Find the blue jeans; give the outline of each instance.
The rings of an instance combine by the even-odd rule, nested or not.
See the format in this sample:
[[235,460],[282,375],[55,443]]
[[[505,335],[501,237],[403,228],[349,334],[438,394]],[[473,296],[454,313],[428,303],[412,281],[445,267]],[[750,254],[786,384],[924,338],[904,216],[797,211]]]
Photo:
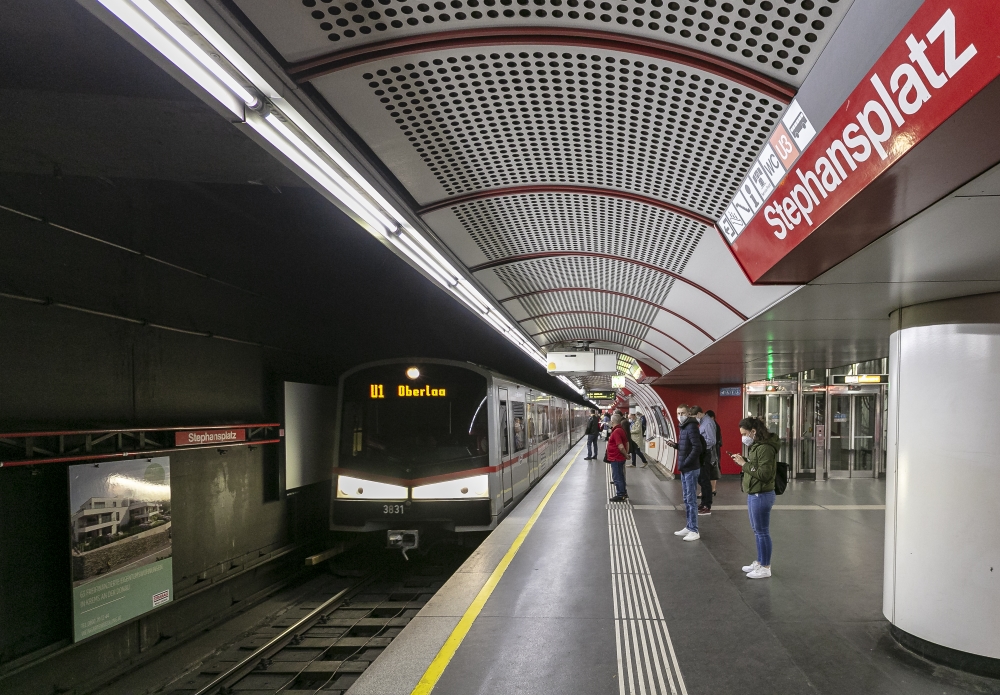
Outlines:
[[620,497],[626,495],[625,473],[624,469],[625,461],[611,461],[610,463],[613,483],[615,487],[616,495]]
[[771,566],[772,542],[769,530],[769,522],[771,510],[775,502],[776,495],[774,491],[758,493],[748,495],[748,508],[751,526],[756,538],[757,554],[757,561],[764,566]]
[[598,448],[597,443],[597,439],[598,435],[596,433],[594,434],[587,435],[587,457],[592,458],[596,458]]
[[697,485],[700,474],[700,468],[694,470],[681,473],[682,489],[687,521],[687,529],[698,533],[698,522]]

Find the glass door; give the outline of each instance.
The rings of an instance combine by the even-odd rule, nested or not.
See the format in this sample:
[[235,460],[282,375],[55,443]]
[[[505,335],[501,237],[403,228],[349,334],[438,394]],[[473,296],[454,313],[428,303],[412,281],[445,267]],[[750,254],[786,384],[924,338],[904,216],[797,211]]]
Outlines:
[[830,478],[871,477],[875,474],[876,431],[877,423],[877,393],[860,393],[858,394],[834,394],[830,396],[829,471]]
[[794,395],[757,394],[748,396],[748,409],[752,415],[764,421],[769,431],[780,439],[780,444],[777,456],[779,461],[791,464],[793,460],[792,455],[794,443],[793,438],[794,408]]
[[823,471],[825,462],[825,423],[826,395],[824,391],[820,393],[807,393],[802,395],[802,435],[800,441],[800,452],[798,473],[807,478],[816,476],[818,471]]

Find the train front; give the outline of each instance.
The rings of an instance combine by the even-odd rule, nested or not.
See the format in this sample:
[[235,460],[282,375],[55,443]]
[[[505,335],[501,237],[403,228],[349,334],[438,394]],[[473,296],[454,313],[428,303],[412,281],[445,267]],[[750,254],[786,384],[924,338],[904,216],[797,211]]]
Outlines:
[[389,531],[389,543],[404,547],[416,541],[416,532],[429,530],[460,531],[487,530],[493,523],[490,484],[491,473],[487,373],[464,366],[438,362],[399,362],[361,367],[342,378],[339,432],[331,520],[333,530],[365,532]]

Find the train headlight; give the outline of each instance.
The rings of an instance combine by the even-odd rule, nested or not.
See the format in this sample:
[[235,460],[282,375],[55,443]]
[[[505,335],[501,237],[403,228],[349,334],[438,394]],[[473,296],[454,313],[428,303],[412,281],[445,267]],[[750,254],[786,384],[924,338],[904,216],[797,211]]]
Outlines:
[[412,489],[412,499],[489,499],[489,479],[487,474],[470,477],[418,486]]
[[337,490],[337,498],[344,499],[391,500],[406,500],[408,496],[407,487],[362,479],[348,476],[340,475],[338,479]]

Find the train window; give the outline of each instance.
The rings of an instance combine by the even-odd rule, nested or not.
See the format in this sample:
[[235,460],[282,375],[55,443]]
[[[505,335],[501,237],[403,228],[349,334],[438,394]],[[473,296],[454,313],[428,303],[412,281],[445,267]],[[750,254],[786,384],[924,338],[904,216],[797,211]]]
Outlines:
[[512,422],[513,448],[513,452],[522,451],[526,445],[525,405],[523,401],[512,400],[510,403]]
[[486,377],[470,370],[449,365],[419,364],[408,374],[411,364],[393,364],[373,367],[359,371],[345,379],[342,407],[339,458],[339,467],[381,475],[402,478],[422,477],[489,465],[489,437]]
[[509,445],[508,447],[509,435],[508,404],[508,390],[502,388],[498,390],[499,397],[498,401],[499,409],[499,425],[500,451],[501,457],[507,457],[509,454]]

